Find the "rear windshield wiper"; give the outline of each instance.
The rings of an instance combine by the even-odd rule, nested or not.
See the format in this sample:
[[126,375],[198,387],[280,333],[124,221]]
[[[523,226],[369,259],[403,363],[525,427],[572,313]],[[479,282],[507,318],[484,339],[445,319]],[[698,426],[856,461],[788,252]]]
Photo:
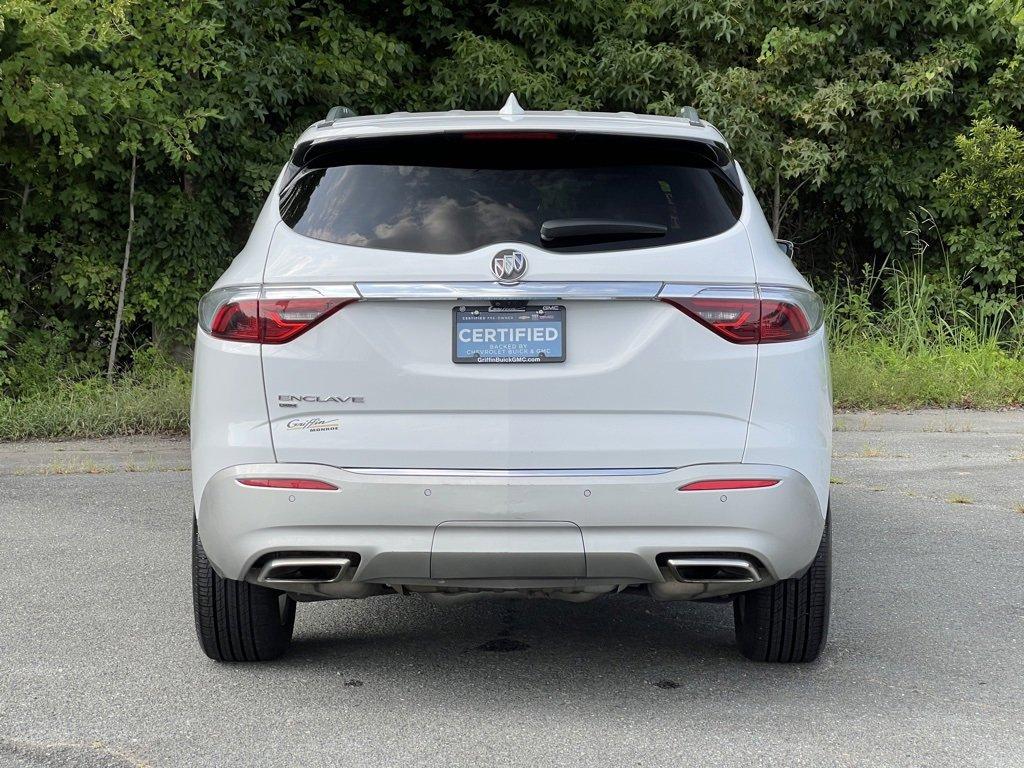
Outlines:
[[649,222],[608,219],[594,219],[575,218],[571,219],[554,219],[546,221],[542,224],[540,232],[541,240],[546,243],[562,240],[584,240],[593,242],[664,236],[667,232],[667,226]]

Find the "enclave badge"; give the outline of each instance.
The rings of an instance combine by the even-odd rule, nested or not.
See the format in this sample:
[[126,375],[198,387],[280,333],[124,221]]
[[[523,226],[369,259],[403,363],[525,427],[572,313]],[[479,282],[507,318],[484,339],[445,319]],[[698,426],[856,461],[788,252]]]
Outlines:
[[295,408],[299,402],[310,403],[364,404],[364,397],[360,396],[334,396],[312,395],[292,395],[278,394],[278,403],[280,407]]
[[499,283],[509,285],[518,283],[526,273],[528,265],[525,255],[520,251],[513,249],[505,249],[500,251],[492,258],[491,267],[492,272],[497,279]]

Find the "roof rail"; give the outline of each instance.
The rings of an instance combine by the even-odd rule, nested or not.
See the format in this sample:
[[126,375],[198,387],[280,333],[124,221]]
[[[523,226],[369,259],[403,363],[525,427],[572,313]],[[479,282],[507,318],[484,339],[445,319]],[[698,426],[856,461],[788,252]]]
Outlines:
[[699,127],[703,127],[703,123],[696,108],[692,106],[682,106],[677,113],[677,117],[688,120],[692,126]]
[[325,119],[328,121],[353,117],[357,117],[357,113],[352,109],[346,106],[334,106],[329,110]]

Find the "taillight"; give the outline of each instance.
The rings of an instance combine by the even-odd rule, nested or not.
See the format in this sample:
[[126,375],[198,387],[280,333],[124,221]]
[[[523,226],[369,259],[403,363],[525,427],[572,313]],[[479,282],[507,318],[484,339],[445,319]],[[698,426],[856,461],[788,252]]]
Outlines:
[[736,299],[691,297],[665,300],[724,338],[735,343],[757,343],[760,339],[760,301],[756,299]]
[[310,329],[353,300],[337,298],[324,298],[320,299],[279,299],[275,300],[263,299],[259,300],[259,316],[263,335],[261,342],[269,344],[277,344],[286,342]]
[[248,299],[224,304],[216,312],[210,330],[211,335],[220,338],[238,341],[259,342],[260,338],[258,299]]
[[290,341],[313,327],[356,299],[350,296],[336,297],[315,296],[283,297],[258,297],[259,289],[251,288],[219,289],[205,295],[200,304],[200,326],[214,337],[234,341],[271,344],[280,344]]
[[706,289],[692,296],[661,295],[663,300],[671,304],[730,342],[742,344],[774,343],[802,339],[814,333],[821,325],[823,312],[820,299],[812,292],[800,289],[766,287],[758,290],[758,295],[728,295],[741,292],[727,289]]
[[765,343],[794,340],[804,338],[810,334],[810,324],[802,309],[795,304],[782,301],[762,299],[760,310],[760,342]]

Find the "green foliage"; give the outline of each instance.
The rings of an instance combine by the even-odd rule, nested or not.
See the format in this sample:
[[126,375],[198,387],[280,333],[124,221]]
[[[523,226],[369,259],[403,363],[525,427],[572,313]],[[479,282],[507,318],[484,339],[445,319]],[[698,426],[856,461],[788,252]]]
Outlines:
[[[353,0],[343,4],[303,0],[0,0],[0,388],[19,396],[68,372],[99,371],[112,330],[127,221],[127,184],[133,152],[138,156],[135,233],[125,309],[125,357],[152,342],[170,351],[190,344],[197,299],[238,251],[297,133],[338,103],[362,113],[446,108],[495,109],[513,89],[527,108],[629,111],[669,114],[692,103],[726,134],[779,234],[798,241],[801,266],[820,278],[886,266],[942,282],[948,262],[957,273],[958,309],[994,323],[1003,341],[1014,334],[1007,321],[988,317],[1020,294],[1022,121],[1024,114],[1024,15],[1019,2],[980,0],[756,0],[491,0]],[[949,248],[919,249],[904,236],[906,212],[923,206],[936,211]],[[870,290],[862,311],[877,311],[890,297],[879,285]]]
[[945,193],[949,215],[958,224],[948,236],[950,252],[961,265],[973,269],[976,283],[984,288],[1001,288],[1017,286],[1024,270],[1024,136],[1016,127],[999,125],[990,117],[976,123],[967,135],[957,136],[956,146],[960,162],[938,178],[939,188]]
[[930,235],[941,249],[933,218],[925,214],[912,220],[908,234],[915,257],[906,264],[868,268],[857,278],[836,279],[817,288],[826,300],[826,320],[830,341],[835,405],[848,408],[911,407],[1001,407],[1024,404],[1024,304],[1011,295],[989,295],[971,288],[969,274],[958,272],[947,257],[941,268],[930,272],[924,268]]
[[940,407],[993,408],[1024,405],[1024,360],[1010,356],[997,347],[981,346],[970,349],[950,347],[918,351],[909,355],[882,340],[839,346],[832,351],[831,360],[834,404],[838,408],[860,409]]
[[[834,347],[855,346],[863,342],[879,342],[905,355],[952,349],[969,352],[980,347],[999,349],[1011,357],[1024,357],[1024,303],[1016,295],[990,294],[975,289],[971,283],[972,270],[958,271],[946,253],[934,219],[924,210],[921,215],[911,217],[907,237],[915,257],[902,264],[884,264],[879,268],[866,267],[861,275],[822,281],[816,288],[826,303],[826,320],[828,337]],[[929,236],[944,255],[941,267],[928,270],[924,265],[933,260],[926,255],[933,246]]]
[[31,392],[18,399],[0,396],[0,440],[16,440],[32,438],[61,438],[116,436],[138,434],[181,434],[187,431],[191,378],[187,370],[169,361],[160,353],[149,351],[136,356],[136,363],[131,373],[111,385],[101,375],[78,379],[62,377],[51,379],[45,388]]

